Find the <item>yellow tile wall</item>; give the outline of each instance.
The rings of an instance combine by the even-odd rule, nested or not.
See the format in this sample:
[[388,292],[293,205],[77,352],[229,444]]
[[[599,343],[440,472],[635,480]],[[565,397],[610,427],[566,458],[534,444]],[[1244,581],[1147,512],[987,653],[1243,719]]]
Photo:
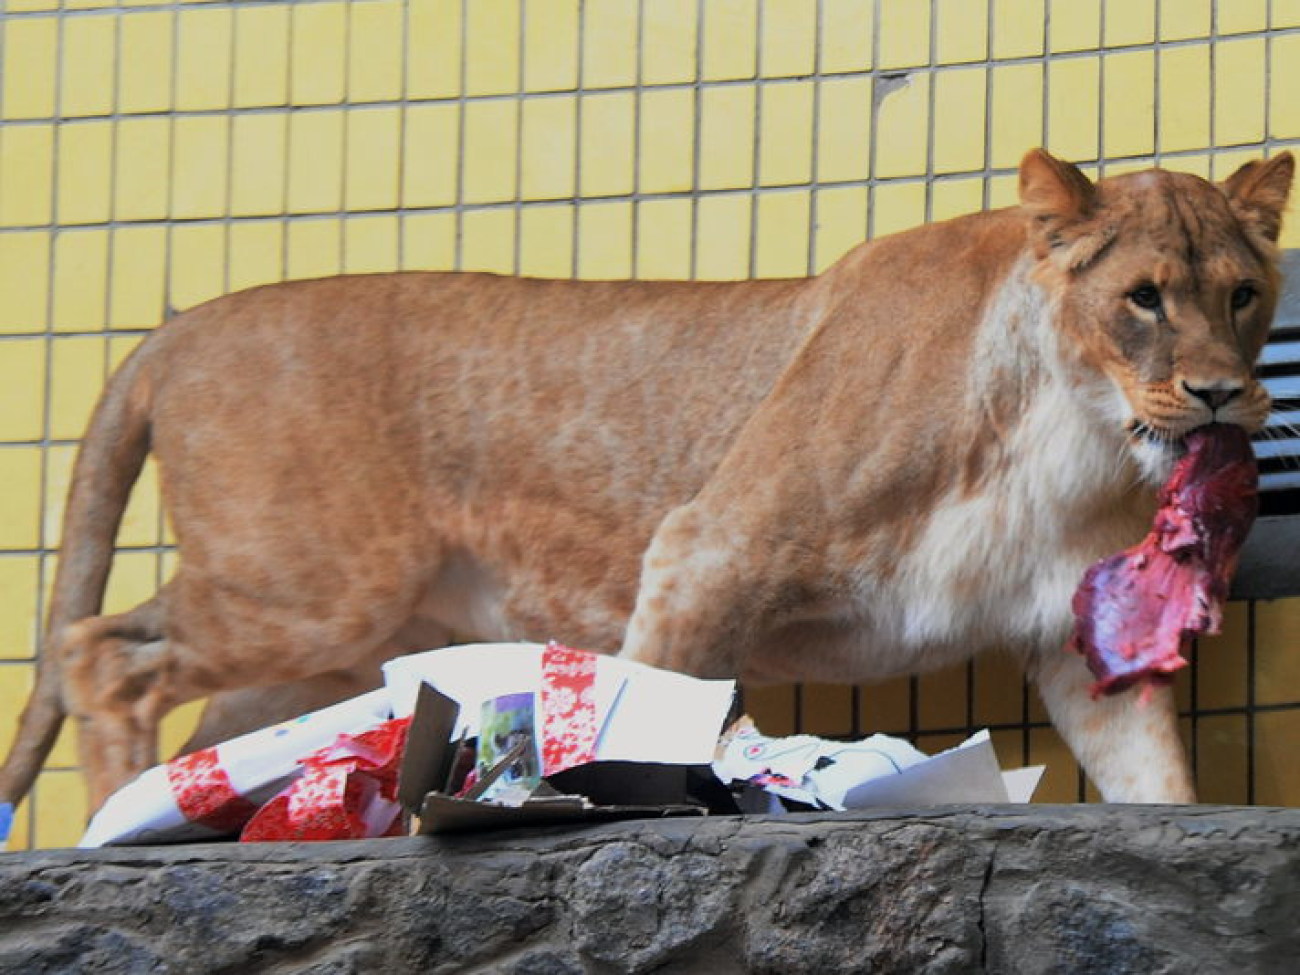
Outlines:
[[[108,368],[168,313],[231,290],[287,278],[400,268],[478,268],[553,276],[717,278],[800,275],[825,268],[860,239],[1014,199],[1016,160],[1039,143],[1100,173],[1158,162],[1222,177],[1243,159],[1300,143],[1300,3],[1288,0],[327,0],[210,5],[9,0],[0,16],[0,747],[6,744],[32,673],[36,631],[57,556],[59,514],[77,439]],[[1291,601],[1232,610],[1225,636],[1202,642],[1197,682],[1184,677],[1183,700],[1203,712],[1187,724],[1207,799],[1296,802],[1300,776],[1287,743],[1295,735],[1300,605]],[[1046,798],[1076,798],[1078,773],[1008,662],[994,659],[911,684],[754,690],[748,700],[767,729],[849,734],[857,726],[916,733],[935,746],[973,726],[990,725],[1007,761],[1050,760]],[[108,600],[117,607],[147,596],[171,566],[152,472],[127,516]],[[19,822],[15,845],[59,845],[76,840],[84,806],[67,734]],[[169,725],[168,742],[180,741],[194,708]],[[1288,225],[1286,244],[1300,247],[1300,219]],[[1247,631],[1260,636],[1247,661]]]

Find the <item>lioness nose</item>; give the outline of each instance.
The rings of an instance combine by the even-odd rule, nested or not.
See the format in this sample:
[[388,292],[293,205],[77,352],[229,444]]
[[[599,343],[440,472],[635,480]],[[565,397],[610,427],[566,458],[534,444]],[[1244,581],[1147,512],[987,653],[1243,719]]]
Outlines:
[[1192,385],[1184,380],[1183,385],[1187,393],[1205,403],[1210,409],[1215,410],[1225,405],[1243,392],[1241,383],[1232,383],[1220,382],[1203,385]]

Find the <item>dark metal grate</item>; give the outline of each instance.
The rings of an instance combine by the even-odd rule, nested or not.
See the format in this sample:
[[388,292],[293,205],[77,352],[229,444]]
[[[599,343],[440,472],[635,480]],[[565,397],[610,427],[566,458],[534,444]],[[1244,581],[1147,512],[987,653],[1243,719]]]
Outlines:
[[1257,437],[1255,446],[1261,474],[1261,512],[1264,516],[1300,514],[1300,251],[1285,252],[1283,263],[1286,284],[1277,312],[1271,338],[1260,359],[1259,374],[1275,400],[1275,410],[1266,429]]

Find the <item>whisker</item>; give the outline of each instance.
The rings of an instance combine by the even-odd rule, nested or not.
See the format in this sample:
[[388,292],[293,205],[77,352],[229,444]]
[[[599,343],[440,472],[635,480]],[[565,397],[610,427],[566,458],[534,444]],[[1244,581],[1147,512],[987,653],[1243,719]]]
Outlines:
[[1253,438],[1257,443],[1266,444],[1274,444],[1282,442],[1298,440],[1300,433],[1293,429],[1287,430],[1275,429],[1261,431]]
[[1266,425],[1255,436],[1257,457],[1266,469],[1274,472],[1300,470],[1300,400],[1274,400],[1273,408]]
[[1132,477],[1137,471],[1136,465],[1131,464],[1126,465],[1126,461],[1131,461],[1130,450],[1127,442],[1122,442],[1117,445],[1110,459],[1110,467],[1109,474],[1113,480],[1123,483],[1127,477]]

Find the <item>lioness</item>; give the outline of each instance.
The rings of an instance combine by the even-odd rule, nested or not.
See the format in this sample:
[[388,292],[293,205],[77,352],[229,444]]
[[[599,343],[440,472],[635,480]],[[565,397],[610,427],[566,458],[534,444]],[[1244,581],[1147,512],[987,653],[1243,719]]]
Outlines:
[[[1246,165],[1221,185],[1158,169],[1094,182],[1040,149],[1021,162],[1019,206],[955,219],[861,245],[814,279],[728,283],[563,282],[464,274],[402,273],[285,283],[224,297],[185,313],[150,335],[108,383],[77,460],[38,681],[0,780],[0,799],[17,800],[27,791],[66,713],[76,716],[92,804],[156,760],[156,724],[172,706],[199,696],[234,691],[251,726],[280,694],[329,697],[384,657],[440,643],[449,629],[490,640],[553,638],[700,675],[858,682],[941,667],[996,645],[1020,652],[1059,730],[1108,801],[1193,801],[1194,794],[1168,691],[1142,707],[1128,695],[1093,702],[1083,660],[1065,650],[1072,592],[1089,563],[1142,537],[1155,492],[1190,429],[1217,420],[1257,430],[1271,406],[1251,367],[1265,340],[1278,290],[1276,241],[1295,166],[1290,153]],[[148,450],[156,455],[181,554],[179,572],[152,600],[121,616],[99,614],[115,533],[133,481]],[[294,680],[287,690],[239,690]]]

